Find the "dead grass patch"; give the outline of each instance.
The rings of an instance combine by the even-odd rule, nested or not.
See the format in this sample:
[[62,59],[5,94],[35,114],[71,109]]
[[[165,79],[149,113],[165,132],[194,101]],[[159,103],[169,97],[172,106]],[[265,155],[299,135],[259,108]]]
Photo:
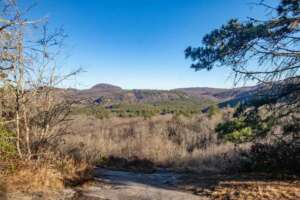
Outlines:
[[35,192],[40,191],[62,189],[64,186],[62,173],[50,166],[44,165],[38,165],[31,163],[27,163],[25,164],[21,164],[15,173],[7,175],[5,179],[7,191],[12,191]]
[[52,159],[44,160],[37,160],[18,162],[15,163],[15,170],[2,175],[3,181],[5,184],[5,188],[6,192],[16,192],[16,191],[29,193],[38,192],[61,190],[68,186],[78,185],[91,178],[90,173],[91,169],[90,165],[84,162],[78,162],[73,159],[69,158],[56,158],[55,161],[53,156]]
[[249,181],[245,182],[233,181],[223,182],[219,184],[211,194],[212,199],[218,200],[222,200],[226,199],[231,200],[284,200],[282,199],[289,200],[296,200],[300,199],[300,182],[298,181],[290,182],[284,181],[272,181],[268,182],[262,181]]
[[259,173],[233,174],[230,175],[226,174],[215,174],[203,173],[201,174],[186,174],[184,177],[183,176],[178,184],[179,188],[193,193],[202,196],[206,196],[210,199],[217,200],[287,200],[296,200],[300,199],[300,180],[298,176],[285,175],[257,174]]

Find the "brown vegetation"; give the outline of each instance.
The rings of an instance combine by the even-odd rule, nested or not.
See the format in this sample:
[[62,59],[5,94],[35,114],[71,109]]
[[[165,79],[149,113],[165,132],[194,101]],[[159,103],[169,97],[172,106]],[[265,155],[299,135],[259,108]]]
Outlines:
[[200,171],[212,171],[219,172],[234,166],[239,159],[238,156],[242,148],[247,150],[247,144],[238,148],[233,144],[219,141],[214,130],[216,124],[227,115],[219,113],[210,118],[205,114],[192,117],[174,116],[169,115],[163,116],[157,116],[146,120],[143,118],[113,118],[101,120],[80,115],[74,116],[71,126],[73,134],[64,136],[63,142],[59,145],[60,151],[72,155],[79,160],[88,160],[92,163],[106,165],[109,161],[109,157],[122,158],[129,161],[134,160],[147,160],[157,166],[161,166]]
[[59,160],[57,156],[47,155],[45,159],[26,161],[17,161],[17,160],[6,165],[6,169],[2,170],[2,174],[0,176],[3,181],[5,188],[1,188],[7,193],[11,193],[16,191],[26,193],[28,194],[38,192],[57,191],[61,190],[67,186],[77,185],[91,178],[90,173],[91,167],[84,162],[79,162],[74,160],[70,158],[62,158],[61,156]]
[[279,200],[283,199],[290,200],[295,200],[300,198],[300,182],[274,181],[250,181],[246,182],[234,181],[230,181],[228,182],[224,182],[219,185],[212,194],[212,199],[219,200],[227,199],[232,200],[253,200],[257,199],[264,200]]
[[208,199],[221,200],[227,199],[230,200],[257,200],[255,199],[264,200],[283,200],[281,199],[294,200],[299,199],[300,195],[300,183],[298,177],[280,175],[282,176],[270,176],[270,174],[254,173],[249,174],[229,175],[213,175],[208,174],[196,176],[194,175],[188,175],[184,176],[178,186],[182,189],[187,190],[195,194],[204,195],[210,198]]
[[[67,182],[72,183],[88,177],[85,172],[89,169],[88,165],[82,163],[82,161],[74,161],[58,154],[50,143],[58,137],[67,133],[65,124],[63,125],[70,110],[72,103],[62,92],[59,98],[57,98],[55,87],[69,77],[74,75],[80,71],[75,71],[65,75],[59,76],[55,73],[57,69],[56,57],[60,51],[65,35],[60,28],[52,32],[48,29],[47,20],[29,20],[24,16],[21,8],[19,8],[16,1],[1,1],[1,13],[0,36],[1,40],[0,45],[0,61],[1,65],[0,70],[0,178],[5,184],[5,188],[0,189],[9,191],[13,190],[24,191],[28,192],[52,189],[61,189]],[[30,5],[26,13],[31,9]]]
[[[269,172],[281,171],[297,172],[299,149],[294,138],[299,138],[299,114],[291,115],[276,121],[272,111],[261,116],[261,111],[254,104],[252,112],[247,105],[244,111],[249,111],[243,116],[233,116],[233,109],[219,109],[211,100],[238,98],[244,98],[250,88],[245,88],[231,91],[194,88],[169,91],[143,90],[124,91],[120,88],[104,85],[99,85],[85,91],[55,89],[61,82],[79,71],[62,76],[58,76],[54,73],[57,68],[55,57],[60,50],[61,44],[65,36],[61,29],[49,35],[47,23],[31,21],[22,18],[22,14],[14,1],[6,1],[5,6],[9,12],[1,18],[0,38],[0,159],[0,198],[12,191],[19,191],[28,193],[62,189],[66,186],[74,186],[90,178],[91,164],[100,166],[134,170],[151,170],[157,167],[166,167],[178,170],[191,171],[203,174],[235,173],[247,169],[254,170],[270,168]],[[300,198],[299,182],[285,183],[275,181],[269,182],[261,182],[218,178],[218,182],[209,195],[216,199],[293,199]],[[75,99],[84,104],[88,103],[89,107],[72,107],[74,99],[67,97],[64,93],[78,95]],[[270,132],[275,132],[274,127],[283,129],[269,145],[266,141]],[[274,110],[278,110],[280,115],[291,113],[281,113],[277,103],[284,104],[281,97],[276,97]],[[29,31],[37,31],[34,40],[28,41],[27,35]],[[288,120],[293,122],[290,126],[282,125]],[[297,94],[294,102],[298,107],[299,97]],[[200,111],[209,104],[206,114]],[[193,49],[189,48],[186,53],[193,55]],[[266,143],[252,145],[257,141]],[[90,104],[102,104],[97,107]],[[81,102],[82,97],[89,97]],[[287,148],[291,144],[295,145]]]

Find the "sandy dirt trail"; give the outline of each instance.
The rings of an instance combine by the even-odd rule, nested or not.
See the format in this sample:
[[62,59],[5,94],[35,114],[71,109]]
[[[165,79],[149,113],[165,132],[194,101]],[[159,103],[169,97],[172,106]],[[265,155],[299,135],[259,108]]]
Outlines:
[[203,174],[199,175],[188,173],[177,173],[163,169],[159,169],[152,173],[143,173],[123,171],[117,171],[100,168],[95,168],[93,180],[87,182],[80,186],[70,188],[63,191],[51,191],[37,192],[28,194],[24,193],[6,193],[2,196],[0,192],[0,200],[203,200],[214,199],[218,200],[233,199],[283,200],[281,199],[296,200],[300,199],[300,182],[298,177],[289,177],[285,180],[267,176],[264,174],[238,174],[237,176],[231,175],[231,176],[219,174]]
[[78,190],[81,195],[77,199],[102,200],[170,200],[205,200],[208,198],[197,196],[187,192],[178,190],[175,186],[177,182],[181,175],[165,170],[158,170],[151,174],[139,173],[120,171],[116,171],[100,168],[95,169],[95,183],[92,185],[83,187]]

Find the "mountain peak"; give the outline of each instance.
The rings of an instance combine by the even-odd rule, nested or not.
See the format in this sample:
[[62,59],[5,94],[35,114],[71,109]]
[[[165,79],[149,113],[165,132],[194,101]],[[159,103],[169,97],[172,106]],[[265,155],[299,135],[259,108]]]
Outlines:
[[113,85],[104,83],[101,83],[97,84],[91,87],[90,89],[95,90],[95,89],[98,90],[121,90],[122,88],[118,86]]

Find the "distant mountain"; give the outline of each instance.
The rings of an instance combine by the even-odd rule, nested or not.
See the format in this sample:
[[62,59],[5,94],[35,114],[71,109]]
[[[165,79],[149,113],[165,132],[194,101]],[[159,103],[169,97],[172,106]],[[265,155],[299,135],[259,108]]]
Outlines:
[[98,104],[104,104],[127,103],[153,103],[161,101],[180,100],[190,99],[192,98],[183,92],[178,91],[158,90],[136,90],[138,89],[130,90],[125,90],[117,86],[110,85],[106,84],[97,84],[89,89],[81,90],[73,90],[72,95],[79,101],[84,104],[89,104],[93,103]]
[[213,101],[220,104],[222,106],[229,104],[231,105],[244,100],[251,98],[251,96],[256,89],[256,87],[243,87],[230,89],[214,88],[203,87],[185,88],[181,88],[170,90],[149,90],[141,89],[125,90],[120,87],[108,84],[100,83],[88,89],[81,90],[71,89],[67,90],[74,96],[74,98],[82,104],[101,104],[106,105],[120,103],[151,103],[167,101],[192,101],[196,102]]
[[122,90],[122,88],[117,86],[111,85],[112,84],[99,83],[101,84],[97,84],[92,87],[89,89],[87,90],[92,91],[111,91],[120,90],[118,91]]
[[239,97],[246,96],[248,92],[252,91],[252,90],[256,88],[252,87],[244,87],[229,89],[219,88],[199,87],[194,87],[192,88],[183,88],[175,89],[175,91],[180,91],[185,93],[190,96],[192,96],[196,98],[207,98],[218,101],[224,101]]

